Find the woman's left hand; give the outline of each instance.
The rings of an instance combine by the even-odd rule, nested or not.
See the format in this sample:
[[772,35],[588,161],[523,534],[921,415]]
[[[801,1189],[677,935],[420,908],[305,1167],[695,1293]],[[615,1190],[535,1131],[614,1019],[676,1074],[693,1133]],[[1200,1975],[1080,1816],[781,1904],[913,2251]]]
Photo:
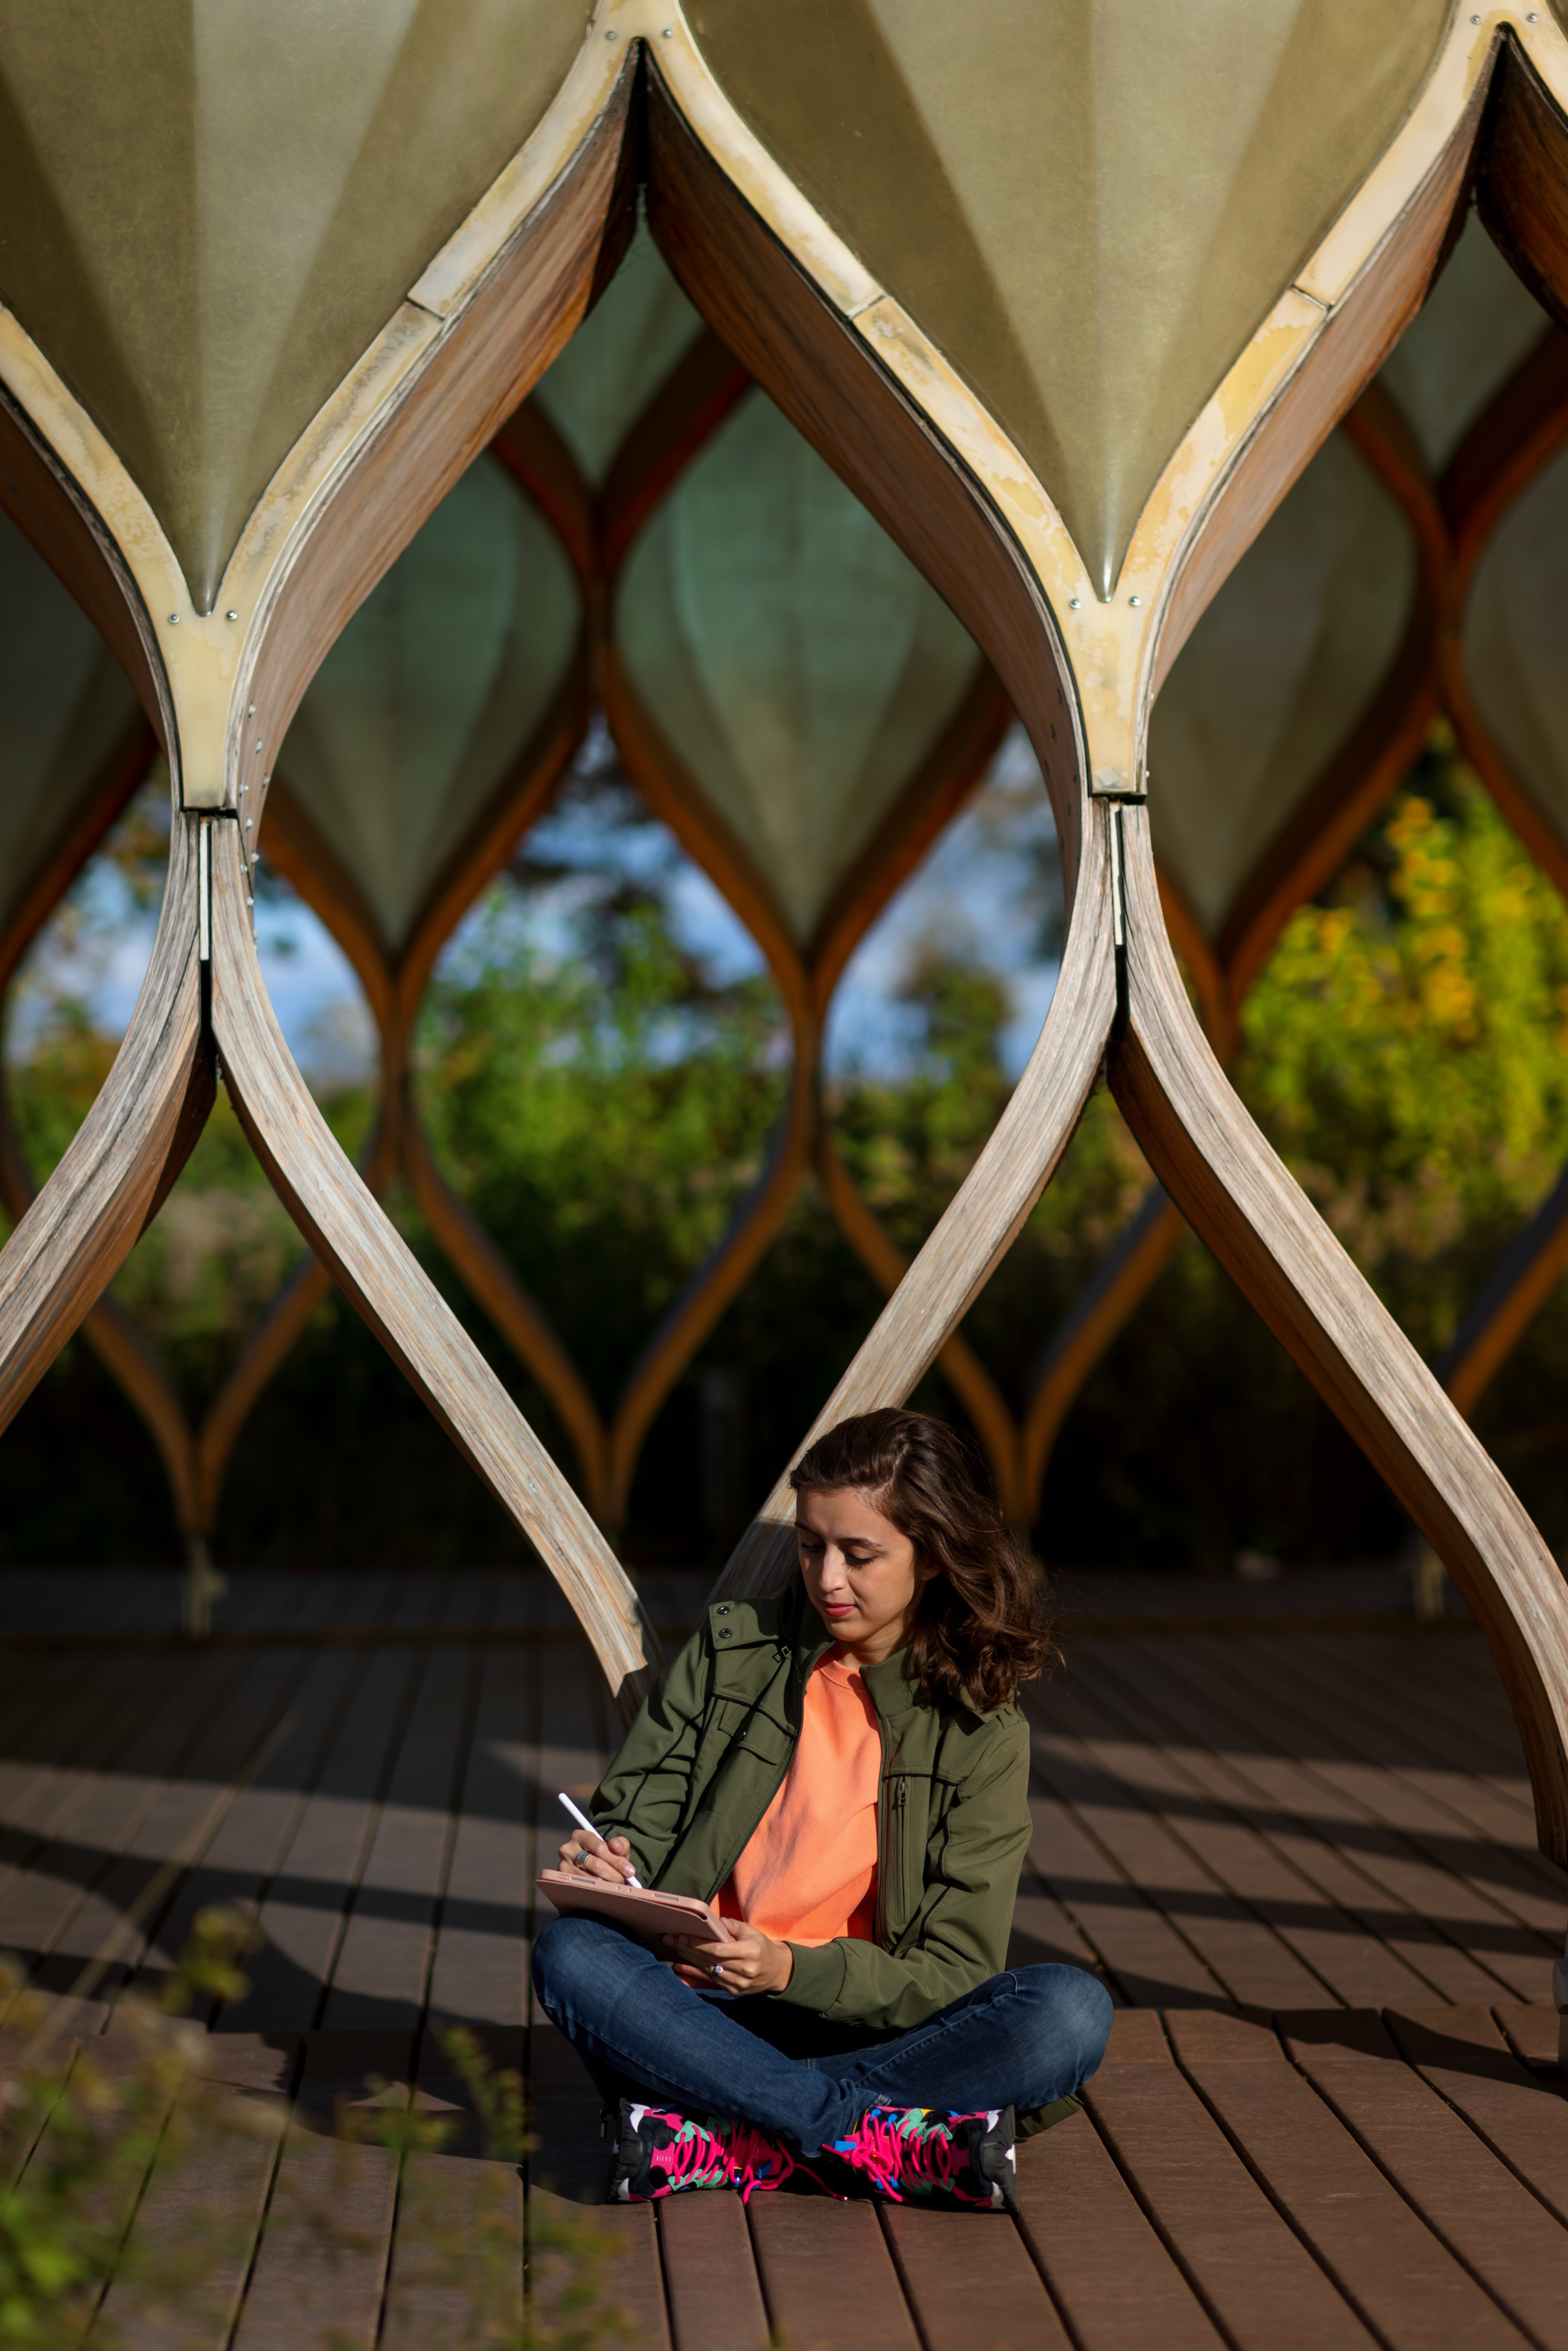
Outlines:
[[672,1962],[680,1980],[699,1989],[720,1989],[742,1994],[782,1991],[791,1980],[794,1955],[789,1944],[775,1941],[743,1921],[731,1921],[728,1939],[719,1942],[672,1936],[664,1939],[677,1956]]

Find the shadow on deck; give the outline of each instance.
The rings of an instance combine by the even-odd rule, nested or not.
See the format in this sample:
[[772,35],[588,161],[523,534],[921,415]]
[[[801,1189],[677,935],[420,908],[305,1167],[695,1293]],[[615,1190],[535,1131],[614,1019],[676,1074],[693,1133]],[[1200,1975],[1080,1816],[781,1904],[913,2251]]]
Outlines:
[[[679,2351],[766,2345],[772,2327],[798,2351],[976,2351],[1302,2346],[1568,2345],[1568,2126],[1549,1984],[1565,1917],[1563,1878],[1538,1856],[1519,1743],[1485,1648],[1467,1624],[1416,1629],[1380,1591],[1361,1612],[1319,1605],[1226,1629],[1145,1629],[1134,1612],[1070,1642],[1070,1674],[1035,1694],[1035,1825],[1010,1958],[1066,1959],[1101,1972],[1120,2005],[1111,2049],[1081,2116],[1019,2149],[1024,2221],[780,2197],[699,2194],[596,2214],[601,2270],[636,2341]],[[527,1962],[537,1851],[559,1841],[555,1790],[592,1785],[614,1733],[603,1684],[542,1577],[238,1578],[212,1646],[178,1643],[173,1578],[0,1576],[0,1938],[42,1989],[67,1994],[96,1970],[76,2026],[101,2032],[128,1984],[155,1985],[205,1904],[238,1906],[259,1929],[248,2001],[206,2018],[235,2096],[299,2099],[290,2134],[236,2192],[256,2218],[326,2179],[321,2119],[371,2075],[418,2084],[426,2107],[463,2109],[438,2029],[463,2021],[528,2078],[534,2132],[526,2197],[536,2225],[599,2195],[606,2163],[594,2098],[572,2053],[529,2011]],[[456,2339],[451,2314],[404,2289],[424,2174],[483,2161],[463,2140],[449,2154],[397,2163],[379,2147],[329,2151],[361,2250],[329,2267],[295,2230],[276,2226],[235,2270],[234,2320],[131,2339],[254,2346]],[[653,1610],[674,1625],[701,1604],[697,1587],[664,1577]]]

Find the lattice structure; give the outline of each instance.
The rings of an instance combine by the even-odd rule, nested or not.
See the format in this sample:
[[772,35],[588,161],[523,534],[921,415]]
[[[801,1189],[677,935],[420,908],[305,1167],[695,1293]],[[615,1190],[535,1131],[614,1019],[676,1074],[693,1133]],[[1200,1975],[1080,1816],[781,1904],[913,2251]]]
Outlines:
[[[1543,1849],[1568,1861],[1568,1604],[1553,1562],[1486,1453],[1260,1138],[1223,1074],[1238,1004],[1284,913],[1343,853],[1443,687],[1478,764],[1542,858],[1563,854],[1548,637],[1521,618],[1551,560],[1560,343],[1528,318],[1495,382],[1408,343],[1375,383],[1457,237],[1473,185],[1490,236],[1553,312],[1568,273],[1568,41],[1547,10],[1295,0],[1233,42],[1228,17],[1003,5],[975,28],[895,0],[842,0],[831,29],[793,0],[605,0],[585,30],[566,0],[512,0],[484,21],[434,0],[413,16],[323,16],[290,44],[199,13],[154,43],[140,11],[84,62],[52,17],[0,34],[0,77],[17,131],[1,171],[0,502],[74,594],[133,683],[168,760],[176,820],[152,968],[118,1061],[81,1132],[0,1255],[0,1416],[9,1416],[99,1297],[182,1163],[210,1102],[215,1059],[260,1160],[306,1238],[564,1585],[623,1701],[643,1686],[652,1637],[608,1541],[388,1224],[376,1188],[403,1165],[482,1284],[494,1270],[429,1168],[404,1086],[409,1021],[438,943],[551,789],[596,684],[634,778],[752,925],[790,1009],[798,1074],[775,1162],[745,1222],[656,1339],[613,1416],[572,1423],[588,1487],[612,1521],[646,1421],[817,1155],[845,1226],[890,1281],[901,1270],[837,1179],[814,1110],[815,1038],[848,947],[979,768],[1009,703],[1028,729],[1054,805],[1071,914],[1060,982],[1039,1044],[992,1140],[821,1415],[903,1397],[953,1334],[1050,1177],[1101,1066],[1161,1183],[1359,1439],[1456,1575],[1498,1658],[1526,1743]],[[386,1102],[364,1172],[350,1168],[308,1098],[266,1001],[248,907],[258,837],[350,941],[382,1034]],[[820,615],[831,584],[853,570],[883,615],[855,688],[883,716],[857,749]],[[441,657],[421,567],[439,567],[453,492],[474,507],[461,561],[490,562],[478,622]],[[1293,618],[1270,642],[1270,747],[1219,684],[1274,581]],[[720,1590],[763,1589],[790,1557],[782,1482],[743,1539]],[[547,388],[543,379],[632,243],[640,174],[652,235],[685,300],[643,259]],[[361,709],[396,673],[421,711],[379,743]],[[18,906],[67,843],[13,855]],[[517,1295],[507,1332],[538,1371],[546,1343]],[[100,820],[117,789],[81,761],[81,796]],[[1200,980],[1211,1036],[1190,1010],[1172,934]],[[767,584],[777,625],[741,620]],[[794,735],[766,716],[794,690]]]

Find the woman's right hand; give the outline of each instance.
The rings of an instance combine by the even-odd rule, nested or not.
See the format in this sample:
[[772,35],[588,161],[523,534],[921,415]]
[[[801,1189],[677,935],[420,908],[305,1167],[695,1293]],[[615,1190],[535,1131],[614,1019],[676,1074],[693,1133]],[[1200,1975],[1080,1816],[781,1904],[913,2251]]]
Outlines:
[[559,1867],[580,1876],[590,1877],[622,1886],[635,1873],[630,1856],[629,1840],[621,1835],[607,1840],[578,1829],[559,1846]]

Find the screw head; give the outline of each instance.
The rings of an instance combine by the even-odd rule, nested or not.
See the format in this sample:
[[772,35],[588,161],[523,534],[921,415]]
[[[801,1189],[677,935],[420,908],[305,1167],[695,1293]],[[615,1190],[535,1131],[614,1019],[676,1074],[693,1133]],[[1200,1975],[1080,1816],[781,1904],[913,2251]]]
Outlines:
[[1134,594],[1129,597],[1129,605],[1134,608],[1140,608],[1142,599]]
[[1081,600],[1077,596],[1070,597],[1069,603],[1070,609],[1076,611],[1080,608]]
[[256,751],[259,756],[263,747],[261,741],[259,739],[256,745]]
[[1470,20],[1472,26],[1479,26],[1481,21],[1480,15],[1477,14],[1471,16]]
[[247,705],[247,716],[255,716],[256,705],[252,704]]
[[619,38],[618,31],[612,28],[607,30],[604,37],[607,42],[613,43]]
[[254,820],[246,820],[245,828],[247,831],[254,829]]
[[239,616],[236,610],[227,610],[225,615],[225,620],[231,622],[236,622]]
[[180,613],[172,611],[167,617],[170,625],[178,625],[180,622]]

